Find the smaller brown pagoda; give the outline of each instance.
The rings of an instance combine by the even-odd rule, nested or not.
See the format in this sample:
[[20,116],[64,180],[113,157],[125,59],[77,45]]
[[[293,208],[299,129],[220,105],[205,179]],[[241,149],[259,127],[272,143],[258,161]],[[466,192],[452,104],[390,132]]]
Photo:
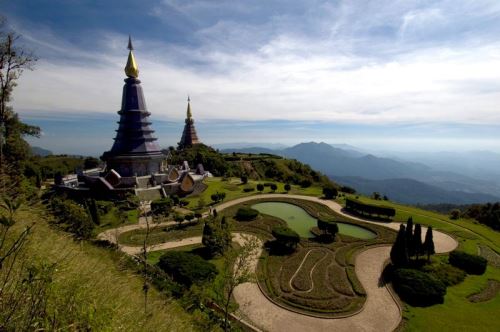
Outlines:
[[194,119],[192,118],[192,114],[190,104],[190,99],[188,96],[187,115],[185,120],[185,124],[181,139],[181,140],[178,144],[179,149],[183,149],[201,143],[198,138],[194,125]]

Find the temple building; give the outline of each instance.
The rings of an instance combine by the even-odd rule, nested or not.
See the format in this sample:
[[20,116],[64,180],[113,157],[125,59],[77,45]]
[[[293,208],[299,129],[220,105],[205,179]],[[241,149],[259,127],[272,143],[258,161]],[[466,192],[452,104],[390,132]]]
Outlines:
[[185,120],[185,124],[180,142],[178,144],[178,149],[183,149],[201,143],[198,138],[195,128],[194,124],[194,120],[192,117],[191,107],[190,103],[190,99],[188,96],[187,115]]
[[[140,83],[138,66],[134,56],[132,43],[130,37],[128,45],[129,52],[125,71],[126,77],[122,95],[121,108],[118,112],[120,117],[113,144],[110,150],[103,153],[101,158],[105,163],[105,168],[79,172],[55,179],[55,185],[60,189],[103,198],[118,198],[133,193],[143,200],[151,200],[167,196],[172,194],[187,195],[201,192],[207,188],[203,181],[210,173],[205,171],[202,165],[197,165],[195,170],[191,170],[187,162],[179,166],[168,164],[168,156],[163,153],[154,136],[154,131],[149,120],[150,114],[147,110],[144,96]],[[185,130],[189,146],[199,143],[192,125],[190,106],[188,100],[188,117]],[[187,133],[188,122],[190,127]]]

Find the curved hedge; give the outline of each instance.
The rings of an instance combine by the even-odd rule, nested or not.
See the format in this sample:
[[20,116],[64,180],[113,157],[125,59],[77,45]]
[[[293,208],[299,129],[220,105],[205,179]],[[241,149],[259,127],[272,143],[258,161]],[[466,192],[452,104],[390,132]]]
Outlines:
[[346,198],[346,209],[355,213],[372,215],[383,216],[390,218],[395,216],[396,210],[391,207],[375,205],[366,203],[350,198]]
[[168,251],[160,257],[159,261],[157,264],[162,270],[171,275],[176,282],[189,286],[195,283],[199,283],[213,279],[217,273],[217,270],[215,265],[202,259],[201,257],[190,253],[179,251]]
[[446,286],[439,280],[421,271],[412,269],[397,269],[393,272],[392,279],[393,287],[403,301],[411,305],[418,306],[427,306],[444,302],[444,297],[446,293]]
[[449,256],[449,263],[454,266],[464,271],[469,274],[474,274],[479,275],[483,274],[486,270],[487,264],[487,260],[483,257],[476,255],[469,254],[462,251],[456,251],[451,252]]
[[253,220],[258,216],[259,212],[259,211],[256,210],[249,207],[241,207],[243,208],[239,208],[236,213],[235,218],[236,219],[240,221],[249,221]]

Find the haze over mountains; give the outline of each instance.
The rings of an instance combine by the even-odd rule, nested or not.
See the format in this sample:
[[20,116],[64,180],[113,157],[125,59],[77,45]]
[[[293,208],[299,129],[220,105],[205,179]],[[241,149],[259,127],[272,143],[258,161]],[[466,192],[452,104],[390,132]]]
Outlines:
[[388,196],[392,200],[410,204],[428,204],[443,203],[466,204],[498,201],[500,196],[500,172],[495,165],[500,165],[500,155],[488,152],[425,154],[399,154],[391,158],[376,156],[348,145],[331,145],[324,143],[309,142],[282,149],[276,149],[264,147],[238,147],[222,149],[222,152],[269,153],[299,160],[322,172],[339,183],[354,187],[360,192],[368,194],[376,191]]

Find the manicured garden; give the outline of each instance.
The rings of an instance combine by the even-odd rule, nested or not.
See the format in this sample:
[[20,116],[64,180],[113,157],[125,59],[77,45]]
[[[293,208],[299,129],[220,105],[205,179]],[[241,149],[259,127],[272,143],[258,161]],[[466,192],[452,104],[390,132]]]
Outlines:
[[[339,215],[322,204],[284,197],[268,199],[258,197],[254,200],[228,208],[221,213],[228,217],[234,217],[243,209],[251,207],[258,210],[260,205],[266,207],[267,204],[282,204],[285,213],[282,218],[272,209],[250,221],[233,218],[236,230],[254,233],[266,240],[266,248],[258,264],[258,282],[261,289],[269,299],[288,309],[320,317],[335,317],[353,313],[361,309],[367,295],[354,274],[354,260],[357,252],[371,245],[393,243],[395,236],[395,232],[382,226],[365,224]],[[328,243],[321,241],[317,220],[320,215],[353,227],[361,227],[377,236],[370,239],[363,239],[339,233]],[[294,238],[294,230],[289,228],[290,221],[305,223],[301,227],[308,231],[299,232],[298,242],[295,246],[286,241]],[[275,243],[281,241],[285,244]]]

